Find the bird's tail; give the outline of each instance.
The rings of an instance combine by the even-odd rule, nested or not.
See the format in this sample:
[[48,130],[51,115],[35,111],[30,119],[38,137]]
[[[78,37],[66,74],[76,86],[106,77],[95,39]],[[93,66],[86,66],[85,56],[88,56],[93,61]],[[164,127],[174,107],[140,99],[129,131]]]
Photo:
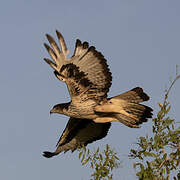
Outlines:
[[[153,110],[149,107],[138,103],[149,100],[149,96],[145,93],[144,93],[142,88],[137,87],[129,91],[109,99],[103,104],[96,107],[96,111],[99,112],[108,114],[112,117],[112,121],[119,121],[128,126],[132,128],[138,128],[140,123],[141,124],[147,121],[147,119],[152,117],[152,112]],[[98,118],[99,122],[101,119],[102,118]]]

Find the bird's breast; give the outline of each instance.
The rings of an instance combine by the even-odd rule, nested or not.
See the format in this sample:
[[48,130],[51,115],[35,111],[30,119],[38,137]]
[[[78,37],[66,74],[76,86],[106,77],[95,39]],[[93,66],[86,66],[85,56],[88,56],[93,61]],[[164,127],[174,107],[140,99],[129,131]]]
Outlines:
[[95,106],[97,106],[97,103],[96,102],[92,100],[87,100],[89,101],[81,102],[75,102],[75,103],[73,102],[71,103],[68,109],[69,115],[72,117],[78,118],[93,119],[97,117],[97,116],[94,111]]

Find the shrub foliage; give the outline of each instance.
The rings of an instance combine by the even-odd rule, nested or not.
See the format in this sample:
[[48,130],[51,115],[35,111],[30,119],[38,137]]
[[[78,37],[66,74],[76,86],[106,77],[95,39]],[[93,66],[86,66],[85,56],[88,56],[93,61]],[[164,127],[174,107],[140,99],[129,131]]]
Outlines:
[[97,149],[94,153],[91,153],[89,149],[86,149],[86,147],[83,147],[79,149],[79,158],[81,161],[82,165],[89,163],[90,167],[94,170],[91,176],[94,180],[102,180],[100,179],[107,180],[112,180],[113,175],[112,171],[120,166],[120,162],[116,152],[112,149],[110,148],[108,144],[106,145],[106,149],[101,152],[99,146]]
[[180,127],[175,126],[175,120],[169,117],[169,113],[171,106],[168,100],[169,93],[171,89],[177,80],[180,76],[176,75],[176,78],[171,83],[170,87],[165,92],[164,100],[162,104],[158,102],[159,110],[155,118],[152,119],[153,124],[152,127],[152,136],[138,137],[137,148],[135,149],[130,149],[130,158],[134,158],[138,161],[134,163],[134,167],[137,171],[137,177],[141,180],[167,180],[172,179],[176,180],[180,179],[180,173],[179,169],[180,161]]

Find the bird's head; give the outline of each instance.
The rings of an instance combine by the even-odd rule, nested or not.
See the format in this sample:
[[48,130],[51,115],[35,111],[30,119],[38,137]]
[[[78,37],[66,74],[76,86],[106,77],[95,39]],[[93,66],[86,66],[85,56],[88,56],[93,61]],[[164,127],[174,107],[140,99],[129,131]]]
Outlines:
[[61,114],[65,114],[65,111],[67,111],[69,104],[70,103],[65,103],[61,104],[58,104],[53,107],[50,111],[50,114],[55,113]]

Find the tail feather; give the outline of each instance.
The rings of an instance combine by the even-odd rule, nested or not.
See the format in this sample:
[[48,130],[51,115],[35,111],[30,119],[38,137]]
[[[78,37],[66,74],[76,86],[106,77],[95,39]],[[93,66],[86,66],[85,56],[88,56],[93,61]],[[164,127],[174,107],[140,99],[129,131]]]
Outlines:
[[149,107],[138,103],[149,100],[149,96],[145,93],[143,92],[142,88],[140,88],[138,87],[133,89],[118,96],[113,97],[109,99],[108,100],[108,101],[100,105],[96,106],[95,110],[98,112],[105,113],[109,113],[109,116],[114,117],[114,120],[117,121],[117,120],[121,122],[127,126],[134,128],[138,128],[140,124],[144,123],[142,122],[147,122],[148,118],[151,118],[152,116],[152,112],[153,110]]
[[144,101],[148,101],[149,100],[149,96],[145,93],[144,93],[142,88],[138,87],[137,87],[135,88],[134,88],[129,91],[114,97],[112,98],[118,99],[122,99],[130,102],[139,103]]
[[133,128],[138,128],[140,124],[145,123],[143,122],[147,122],[148,118],[151,118],[152,116],[152,109],[149,107],[144,105],[138,104],[134,104],[134,107],[133,108],[131,107],[128,108],[128,105],[125,109],[125,113],[121,112],[117,113],[115,113],[115,117],[121,122],[127,126]]
[[115,116],[120,122],[129,127],[134,128],[139,128],[139,127],[135,119],[131,117],[127,116],[123,114],[119,113],[120,114],[116,114]]
[[140,104],[133,103],[133,104],[129,106],[127,104],[127,108],[126,106],[125,111],[138,117],[139,118],[151,118],[152,116],[152,110],[153,112],[152,108],[149,107],[144,105]]
[[124,100],[127,102],[125,103],[123,108],[127,113],[122,115],[122,113],[117,113],[116,116],[117,119],[126,125],[130,127],[136,128],[137,127],[144,122],[147,122],[148,118],[151,118],[152,116],[152,108],[149,107],[138,103],[149,100],[149,96],[145,93],[144,93],[142,88],[137,87],[127,92],[115,97],[115,99]]

